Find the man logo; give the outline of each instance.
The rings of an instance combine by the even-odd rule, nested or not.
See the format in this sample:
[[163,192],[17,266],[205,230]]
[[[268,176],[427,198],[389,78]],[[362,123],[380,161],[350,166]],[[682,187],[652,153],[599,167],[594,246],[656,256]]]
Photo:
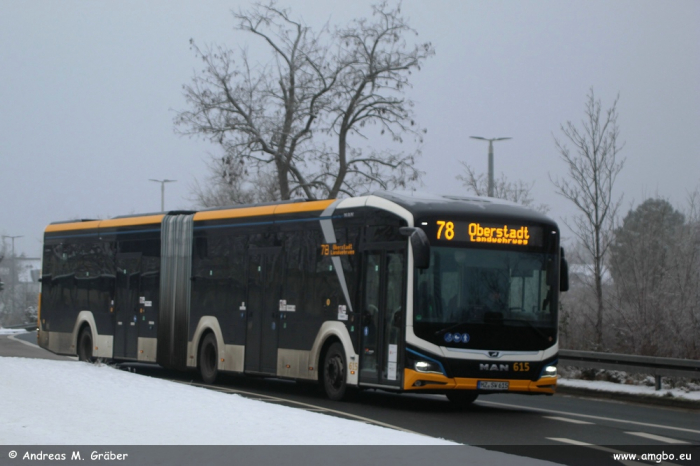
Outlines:
[[500,352],[496,351],[489,351],[488,353],[489,357],[494,358],[498,358],[500,356]]
[[483,371],[509,371],[509,365],[507,364],[491,364],[485,363],[487,364],[481,364],[479,365],[479,369]]

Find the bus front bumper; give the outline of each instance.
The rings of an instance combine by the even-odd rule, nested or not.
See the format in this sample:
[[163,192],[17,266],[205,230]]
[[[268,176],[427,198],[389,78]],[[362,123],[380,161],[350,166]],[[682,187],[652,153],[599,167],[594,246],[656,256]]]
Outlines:
[[[543,377],[536,381],[515,379],[475,378],[449,378],[441,374],[420,372],[410,369],[404,369],[404,391],[448,391],[457,390],[476,391],[480,393],[501,393],[505,392],[531,394],[554,394],[556,390],[557,377]],[[485,390],[484,386],[489,387]]]

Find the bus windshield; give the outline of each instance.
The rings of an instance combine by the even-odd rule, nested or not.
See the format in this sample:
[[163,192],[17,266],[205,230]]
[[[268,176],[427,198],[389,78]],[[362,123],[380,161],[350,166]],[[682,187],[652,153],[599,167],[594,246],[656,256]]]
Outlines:
[[532,351],[544,349],[553,345],[556,341],[557,321],[556,296],[557,271],[554,254],[502,250],[472,249],[448,247],[432,247],[431,252],[431,263],[428,269],[416,271],[416,281],[414,291],[413,325],[416,336],[441,346],[479,350]]

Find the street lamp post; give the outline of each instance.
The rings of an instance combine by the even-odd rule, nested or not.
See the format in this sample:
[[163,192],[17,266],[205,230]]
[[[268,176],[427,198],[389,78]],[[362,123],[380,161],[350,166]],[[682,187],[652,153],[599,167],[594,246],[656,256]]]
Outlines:
[[150,181],[157,182],[161,183],[161,212],[165,212],[164,205],[164,189],[165,183],[170,182],[175,182],[178,180],[173,180],[165,179],[161,180],[153,179],[148,180]]
[[484,140],[489,142],[488,157],[488,196],[493,198],[494,194],[494,172],[493,149],[493,142],[498,141],[512,139],[511,137],[491,138],[486,138],[475,136],[471,136],[472,139]]
[[16,238],[21,238],[24,236],[13,236],[3,235],[3,244],[5,239],[9,238],[12,242],[12,257],[11,272],[10,297],[10,302],[11,306],[10,311],[11,315],[13,315],[15,310],[15,298],[16,276],[16,265],[15,248],[14,243]]

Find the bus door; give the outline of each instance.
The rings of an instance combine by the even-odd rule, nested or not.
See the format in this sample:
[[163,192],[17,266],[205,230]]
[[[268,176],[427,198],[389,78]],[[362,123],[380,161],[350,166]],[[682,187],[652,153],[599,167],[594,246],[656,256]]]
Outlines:
[[383,250],[369,250],[364,252],[363,294],[360,345],[360,383],[368,385],[398,386],[402,385],[402,372],[403,364],[402,351],[403,329],[405,318],[405,246],[402,242],[401,246]]
[[248,278],[247,321],[245,352],[245,372],[272,374],[277,374],[277,358],[280,296],[283,272],[281,248],[277,247],[249,249],[248,260]]
[[139,299],[140,295],[141,253],[121,253],[116,255],[116,265],[117,269],[114,299],[114,314],[115,324],[113,348],[114,358],[124,358],[137,359],[138,324],[140,305]]

